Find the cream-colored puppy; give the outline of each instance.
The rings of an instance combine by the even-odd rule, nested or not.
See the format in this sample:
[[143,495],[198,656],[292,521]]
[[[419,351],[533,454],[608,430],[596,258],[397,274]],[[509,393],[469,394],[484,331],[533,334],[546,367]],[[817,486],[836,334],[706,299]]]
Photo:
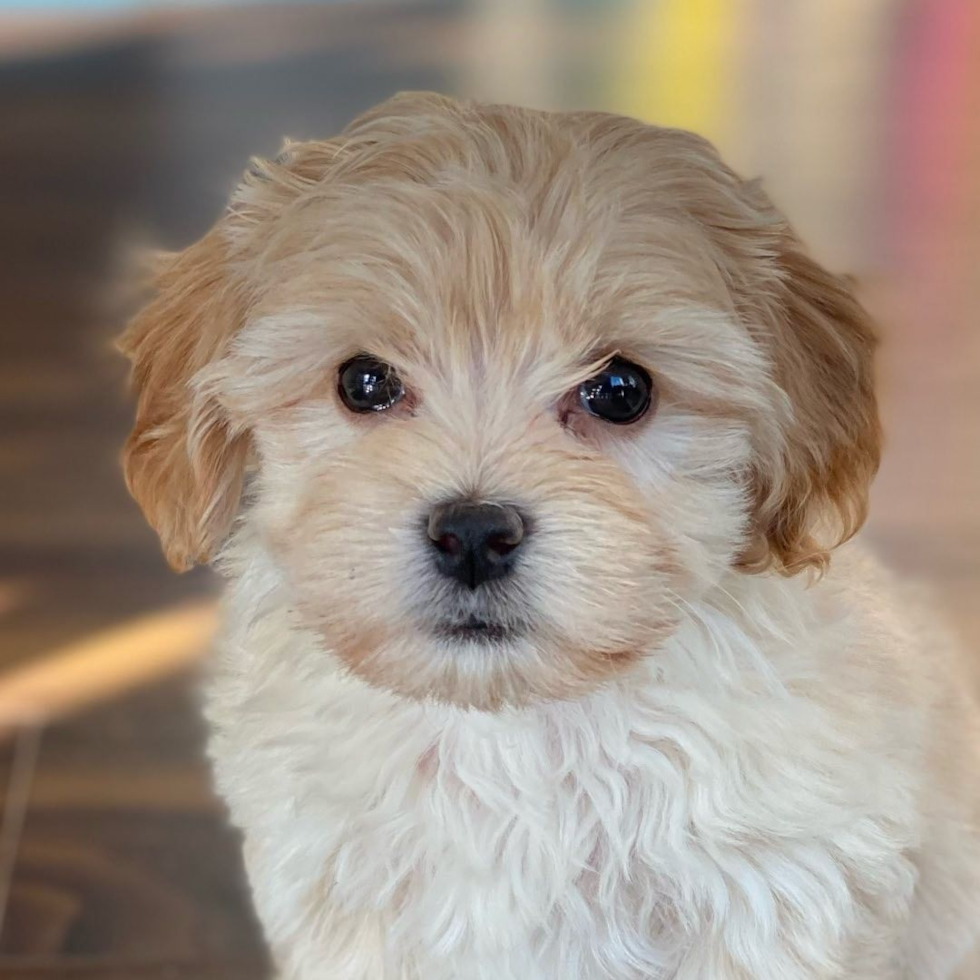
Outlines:
[[289,144],[276,161],[255,163],[212,233],[165,264],[156,295],[123,336],[140,401],[124,461],[129,484],[178,569],[215,557],[230,583],[208,701],[217,782],[243,835],[255,902],[284,976],[293,980],[715,980],[978,977],[965,963],[980,927],[978,714],[954,648],[854,544],[830,553],[860,527],[880,445],[871,371],[874,334],[847,284],[812,261],[761,189],[736,177],[701,138],[599,113],[552,114],[409,94],[382,104],[330,141]]

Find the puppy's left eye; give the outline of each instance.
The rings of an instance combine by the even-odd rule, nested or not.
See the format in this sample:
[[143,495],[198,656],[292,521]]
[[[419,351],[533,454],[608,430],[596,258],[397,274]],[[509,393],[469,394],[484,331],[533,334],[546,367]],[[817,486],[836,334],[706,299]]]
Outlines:
[[339,392],[342,400],[348,409],[357,413],[380,412],[391,408],[405,396],[405,387],[392,366],[369,355],[359,355],[345,362],[339,369]]
[[615,356],[600,372],[578,386],[579,403],[591,414],[613,424],[628,424],[636,421],[646,414],[656,398],[656,390],[648,372],[640,366]]

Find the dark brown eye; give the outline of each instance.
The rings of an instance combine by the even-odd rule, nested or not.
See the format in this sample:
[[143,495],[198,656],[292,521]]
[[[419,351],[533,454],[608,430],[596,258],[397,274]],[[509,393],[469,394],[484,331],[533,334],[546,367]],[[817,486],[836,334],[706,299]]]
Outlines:
[[358,355],[340,366],[338,387],[341,399],[350,410],[357,413],[380,412],[389,409],[404,397],[405,391],[403,384],[391,366],[369,355]]
[[580,385],[578,391],[580,403],[590,414],[613,424],[627,424],[637,421],[649,410],[656,397],[656,390],[648,372],[640,366],[615,356],[600,372]]

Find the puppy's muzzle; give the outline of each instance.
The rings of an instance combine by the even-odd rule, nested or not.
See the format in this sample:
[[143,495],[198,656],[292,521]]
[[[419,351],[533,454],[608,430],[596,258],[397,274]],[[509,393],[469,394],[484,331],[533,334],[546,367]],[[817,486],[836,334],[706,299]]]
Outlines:
[[517,509],[509,505],[460,501],[435,506],[429,517],[427,527],[428,538],[432,546],[435,565],[441,573],[474,590],[485,583],[506,576],[514,568],[518,550],[527,537],[527,524]]

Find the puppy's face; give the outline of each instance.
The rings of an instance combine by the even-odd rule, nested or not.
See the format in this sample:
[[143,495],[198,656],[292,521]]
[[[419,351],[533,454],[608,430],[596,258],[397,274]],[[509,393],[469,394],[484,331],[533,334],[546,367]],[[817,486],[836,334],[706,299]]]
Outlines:
[[397,692],[481,707],[580,694],[655,652],[695,599],[733,566],[791,572],[826,560],[813,529],[838,523],[842,537],[857,526],[877,456],[877,430],[869,379],[870,333],[846,288],[803,256],[782,221],[756,189],[741,184],[696,137],[600,115],[555,116],[414,96],[387,103],[359,121],[336,143],[294,144],[275,162],[255,166],[219,227],[162,273],[159,297],[136,320],[122,343],[134,359],[141,411],[126,454],[128,479],[176,564],[184,566],[217,548],[237,512],[276,564],[301,621],[358,675]]

